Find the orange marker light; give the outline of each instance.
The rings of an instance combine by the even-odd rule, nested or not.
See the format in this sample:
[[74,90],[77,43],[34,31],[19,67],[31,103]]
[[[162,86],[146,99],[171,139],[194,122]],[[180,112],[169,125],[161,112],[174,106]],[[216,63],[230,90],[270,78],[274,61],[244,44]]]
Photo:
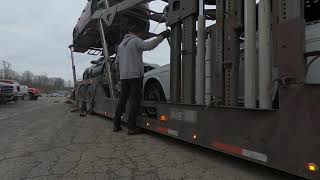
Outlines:
[[168,121],[168,117],[164,115],[160,115],[160,121]]
[[317,165],[313,163],[309,163],[308,166],[308,170],[312,172],[314,172],[318,170]]

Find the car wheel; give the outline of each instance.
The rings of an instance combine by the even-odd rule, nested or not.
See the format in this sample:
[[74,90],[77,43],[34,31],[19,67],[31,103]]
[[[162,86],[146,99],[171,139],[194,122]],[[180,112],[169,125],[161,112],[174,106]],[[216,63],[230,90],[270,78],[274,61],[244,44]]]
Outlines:
[[92,85],[90,85],[87,90],[87,97],[86,110],[89,115],[93,115],[95,113],[94,110],[94,89]]
[[[150,84],[145,91],[145,93],[144,100],[147,101],[164,102],[166,101],[165,95],[163,91],[163,89],[160,84],[161,83],[155,82],[151,84]],[[151,117],[156,118],[157,116],[157,109],[152,107],[146,107],[145,110],[148,116]]]
[[32,100],[32,95],[31,94],[27,94],[25,98],[27,100]]
[[85,86],[81,86],[79,90],[79,96],[78,94],[79,103],[79,107],[80,111],[86,111],[86,101],[85,97],[86,93],[86,89]]

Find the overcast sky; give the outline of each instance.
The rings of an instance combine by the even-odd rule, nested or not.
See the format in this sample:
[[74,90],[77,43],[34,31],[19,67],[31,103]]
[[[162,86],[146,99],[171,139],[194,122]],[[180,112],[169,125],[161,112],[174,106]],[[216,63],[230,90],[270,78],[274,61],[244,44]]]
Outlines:
[[[70,53],[68,47],[72,42],[72,31],[81,13],[88,0],[27,0],[8,0],[1,2],[0,10],[0,60],[6,60],[11,63],[13,69],[20,73],[26,70],[29,70],[36,74],[45,74],[51,77],[61,77],[67,80],[72,79],[72,75],[70,61]],[[145,61],[151,63],[162,65],[169,63],[169,51],[167,41],[159,46],[155,51],[151,52],[145,53]],[[89,61],[98,57],[85,55],[75,54],[78,78],[80,78],[83,71],[86,67],[90,66]],[[161,12],[165,4],[160,2],[155,2],[150,4],[152,9]],[[160,25],[155,32],[157,33],[165,30],[165,25]],[[150,30],[152,31],[156,28],[156,23],[152,23]]]

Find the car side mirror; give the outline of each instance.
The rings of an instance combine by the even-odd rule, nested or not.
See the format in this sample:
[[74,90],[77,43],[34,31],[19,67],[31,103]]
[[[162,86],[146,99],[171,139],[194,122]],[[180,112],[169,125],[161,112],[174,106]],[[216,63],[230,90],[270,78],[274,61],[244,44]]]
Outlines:
[[93,64],[98,64],[98,62],[94,60],[89,63]]

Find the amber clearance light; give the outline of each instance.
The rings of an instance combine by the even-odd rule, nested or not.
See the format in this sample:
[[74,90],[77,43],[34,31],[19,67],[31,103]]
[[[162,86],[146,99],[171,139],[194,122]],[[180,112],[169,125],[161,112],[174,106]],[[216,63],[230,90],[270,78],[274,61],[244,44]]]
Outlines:
[[315,172],[318,171],[318,168],[316,164],[312,163],[308,163],[307,168],[308,166],[308,170],[311,172]]
[[168,117],[165,115],[160,115],[160,121],[162,121],[163,122],[168,121]]

